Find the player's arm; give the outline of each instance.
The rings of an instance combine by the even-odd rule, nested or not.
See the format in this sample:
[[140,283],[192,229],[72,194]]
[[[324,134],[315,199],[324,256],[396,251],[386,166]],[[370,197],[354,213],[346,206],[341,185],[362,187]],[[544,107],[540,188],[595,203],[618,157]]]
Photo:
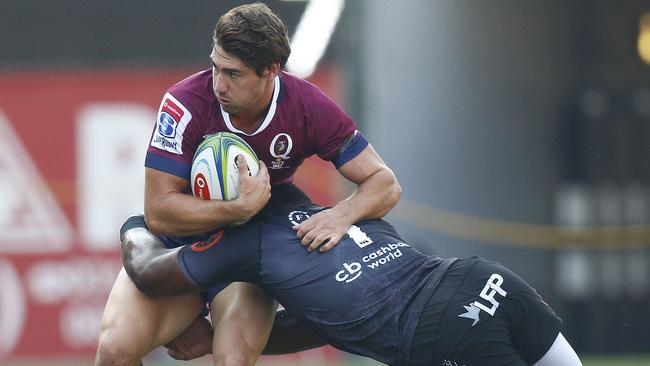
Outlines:
[[346,178],[358,186],[353,194],[330,209],[311,216],[309,219],[294,227],[303,245],[308,246],[309,250],[314,250],[320,247],[320,251],[327,251],[336,245],[352,224],[361,220],[378,218],[382,217],[395,206],[401,195],[401,188],[393,172],[384,162],[369,143],[359,154],[339,167],[339,172]]
[[149,231],[143,216],[132,216],[123,225],[120,231],[121,241],[122,261],[126,271],[139,289],[146,294],[158,296],[168,296],[196,292],[203,289],[219,287],[223,289],[229,282],[252,278],[257,267],[259,247],[259,225],[250,224],[227,230],[220,230],[212,234],[206,240],[172,249],[167,249],[161,239]]
[[168,295],[175,295],[198,291],[200,288],[190,281],[182,271],[178,262],[178,253],[181,248],[167,249],[161,240],[150,232],[147,228],[142,216],[132,216],[124,223],[121,229],[121,242],[122,262],[127,273],[139,290],[146,294],[159,296]]
[[238,198],[232,201],[210,200],[203,200],[190,195],[189,181],[171,174],[151,168],[145,168],[145,196],[144,209],[149,229],[156,234],[179,236],[187,236],[207,232],[231,223],[247,221],[265,205],[270,197],[270,179],[265,164],[261,164],[258,176],[252,177],[247,174],[247,166],[244,157],[238,157],[238,166],[240,171],[239,194]]
[[[161,240],[147,229],[143,216],[133,216],[126,221],[121,230],[123,264],[128,274],[140,290],[150,295],[173,295],[196,291],[219,282],[225,274],[235,272],[236,268],[251,267],[244,264],[256,249],[259,236],[256,225],[232,230],[228,239],[222,230],[205,241],[189,246],[167,249]],[[256,359],[266,343],[269,333],[261,334],[259,328],[270,329],[273,316],[277,303],[253,284],[233,283],[218,294],[211,304],[213,322],[218,325],[213,330],[201,317],[178,338],[167,345],[171,356],[180,359],[189,359],[201,356],[213,350],[222,357],[238,356]],[[273,338],[267,345],[267,351],[274,354],[295,352],[323,345],[323,341],[304,328],[294,319],[280,314],[277,318]],[[249,321],[251,326],[243,326],[242,321]],[[214,332],[217,342],[210,341]],[[184,266],[180,263],[191,263],[191,266]],[[241,352],[231,352],[238,348]],[[249,345],[242,349],[242,344]]]

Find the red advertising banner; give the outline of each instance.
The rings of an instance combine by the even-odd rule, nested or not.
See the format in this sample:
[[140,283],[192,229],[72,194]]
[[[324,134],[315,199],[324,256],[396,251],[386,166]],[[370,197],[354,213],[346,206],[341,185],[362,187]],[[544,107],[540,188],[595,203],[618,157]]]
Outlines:
[[[160,101],[167,87],[190,74],[191,70],[163,70],[148,72],[132,71],[70,72],[0,72],[0,359],[71,358],[90,359],[95,352],[100,320],[108,293],[120,267],[118,231],[123,220],[131,214],[142,211],[144,175],[143,160]],[[340,197],[340,179],[330,164],[311,158],[299,171],[298,183],[318,201],[327,205]],[[334,79],[321,75],[326,85]],[[318,181],[308,178],[318,171]]]

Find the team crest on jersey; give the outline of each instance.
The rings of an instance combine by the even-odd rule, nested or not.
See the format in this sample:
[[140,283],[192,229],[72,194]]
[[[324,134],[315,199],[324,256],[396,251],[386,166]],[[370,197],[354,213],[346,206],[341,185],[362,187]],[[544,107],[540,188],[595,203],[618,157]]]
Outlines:
[[291,152],[293,143],[292,139],[289,134],[283,133],[278,133],[273,139],[270,145],[270,154],[276,159],[271,162],[271,169],[276,169],[289,168],[284,165],[286,159],[287,160],[290,159],[289,154]]
[[291,211],[288,216],[289,221],[294,225],[298,225],[302,222],[308,219],[310,216],[307,212],[303,211]]
[[152,138],[151,145],[160,149],[177,154],[182,154],[182,144],[184,131],[192,116],[188,110],[175,98],[171,94],[167,93],[163,99],[159,110],[156,129]]

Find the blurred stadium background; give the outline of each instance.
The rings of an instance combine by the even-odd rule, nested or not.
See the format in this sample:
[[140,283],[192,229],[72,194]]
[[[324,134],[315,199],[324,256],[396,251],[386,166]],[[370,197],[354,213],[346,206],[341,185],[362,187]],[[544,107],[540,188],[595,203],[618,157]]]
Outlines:
[[[402,201],[389,216],[409,241],[424,252],[446,256],[478,255],[501,261],[531,283],[565,320],[565,334],[589,365],[650,365],[650,280],[650,4],[646,1],[583,0],[569,1],[372,0],[268,1],[269,5],[285,20],[295,41],[292,70],[306,75],[345,107],[397,175],[404,190]],[[103,304],[119,267],[117,231],[124,217],[142,209],[143,157],[160,99],[167,87],[190,73],[208,67],[211,33],[218,16],[241,1],[73,1],[3,0],[0,4],[0,284],[0,363],[4,365],[91,365]],[[334,202],[350,191],[330,165],[313,160],[301,168],[298,181],[323,205]],[[303,354],[263,358],[264,365],[372,365],[377,364],[325,348]],[[147,364],[174,365],[157,350]],[[192,364],[207,365],[205,358]]]

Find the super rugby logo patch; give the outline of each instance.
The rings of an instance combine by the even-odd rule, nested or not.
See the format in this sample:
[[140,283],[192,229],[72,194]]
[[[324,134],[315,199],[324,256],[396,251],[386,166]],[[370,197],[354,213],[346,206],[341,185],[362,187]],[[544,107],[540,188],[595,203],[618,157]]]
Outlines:
[[176,154],[182,154],[182,148],[183,134],[192,117],[190,112],[175,98],[171,94],[167,93],[164,97],[159,110],[157,118],[157,125],[152,138],[151,146]]
[[176,132],[176,128],[179,122],[182,118],[184,113],[174,102],[169,99],[164,99],[162,107],[159,115],[158,124],[158,132],[163,136],[170,138],[174,138]]

